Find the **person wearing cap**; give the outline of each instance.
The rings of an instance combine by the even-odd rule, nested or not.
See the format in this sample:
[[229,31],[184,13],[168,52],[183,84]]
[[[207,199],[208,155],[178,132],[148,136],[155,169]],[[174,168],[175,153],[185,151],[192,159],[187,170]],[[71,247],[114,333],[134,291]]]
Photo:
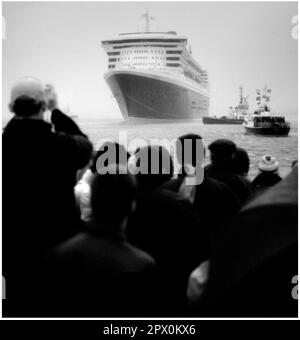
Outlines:
[[230,140],[224,139],[218,139],[210,144],[208,147],[210,154],[211,163],[205,169],[205,175],[209,177],[213,178],[222,182],[229,186],[237,196],[243,205],[250,197],[251,193],[251,184],[249,180],[244,176],[237,173],[236,166],[236,159],[237,147],[235,143]]
[[[7,299],[3,306],[4,315],[28,315],[37,313],[36,302],[42,301],[40,285],[41,271],[43,267],[42,259],[44,254],[55,245],[74,234],[81,227],[80,216],[76,207],[73,189],[76,181],[76,172],[87,164],[91,156],[92,146],[88,139],[74,122],[57,108],[56,96],[52,88],[33,78],[25,77],[16,82],[11,91],[9,107],[14,116],[5,127],[2,138],[3,145],[3,274],[6,278],[7,288]],[[51,123],[45,120],[46,109],[51,111]]]
[[259,173],[255,178],[252,183],[252,185],[255,191],[259,191],[264,190],[273,186],[282,180],[282,179],[278,173],[279,167],[279,163],[276,158],[269,155],[265,155],[260,160],[258,165]]

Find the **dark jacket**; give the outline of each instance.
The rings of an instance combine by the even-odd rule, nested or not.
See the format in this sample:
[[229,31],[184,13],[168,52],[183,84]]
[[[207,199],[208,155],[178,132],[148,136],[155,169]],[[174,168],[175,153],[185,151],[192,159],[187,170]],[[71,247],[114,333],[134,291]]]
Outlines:
[[256,191],[260,191],[262,190],[273,186],[282,180],[282,179],[277,173],[269,172],[262,172],[255,177],[252,183],[253,190]]
[[194,213],[191,205],[188,201],[183,199],[176,193],[166,190],[157,188],[142,191],[137,195],[136,202],[136,209],[128,221],[127,234],[131,243],[142,249],[152,255],[163,271],[165,280],[164,283],[168,287],[168,291],[172,306],[171,312],[175,313],[179,312],[176,307],[183,313],[182,304],[185,298],[188,278],[192,270],[208,257],[208,246],[205,238],[201,233],[201,229]]
[[252,191],[251,183],[248,179],[241,175],[237,174],[229,167],[223,166],[220,164],[213,164],[213,163],[206,166],[205,171],[205,176],[215,179],[224,183],[234,192],[241,202],[243,204],[247,202],[251,195]]
[[49,249],[77,232],[80,226],[80,219],[75,203],[73,188],[75,184],[77,170],[85,166],[89,160],[92,150],[92,145],[73,121],[58,110],[53,110],[52,119],[56,125],[58,132],[53,132],[51,124],[41,120],[13,118],[5,127],[2,138],[3,145],[3,274],[6,278],[7,290],[7,301],[11,301],[15,298],[17,302],[30,295],[33,301],[39,285],[37,277],[42,266],[41,262],[44,253]]
[[292,291],[295,286],[292,282],[293,277],[298,274],[298,176],[296,167],[287,178],[255,199],[245,207],[214,244],[210,265],[210,277],[206,293],[198,302],[195,314],[201,316],[246,317],[296,317],[298,309],[297,301],[292,296]]
[[[206,229],[208,235],[210,235],[218,229],[220,225],[224,224],[228,219],[233,217],[237,213],[241,206],[241,204],[238,198],[230,188],[225,184],[219,181],[213,179],[206,176],[201,184],[196,186],[195,201],[194,199],[193,206],[194,210],[203,223],[202,224]],[[176,192],[178,192],[184,180],[184,176],[180,176],[177,178],[171,180],[164,185],[164,188]]]
[[157,302],[161,302],[157,290],[158,285],[157,274],[157,268],[154,260],[151,256],[129,244],[123,235],[99,227],[87,226],[85,231],[55,248],[48,257],[49,278],[54,315],[106,317],[115,316],[136,316],[155,315],[154,306],[157,313],[159,309]]

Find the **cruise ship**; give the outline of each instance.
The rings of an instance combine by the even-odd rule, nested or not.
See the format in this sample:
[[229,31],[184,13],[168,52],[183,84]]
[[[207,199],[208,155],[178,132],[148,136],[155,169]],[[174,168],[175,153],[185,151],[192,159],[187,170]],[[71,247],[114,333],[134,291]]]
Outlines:
[[125,120],[132,118],[174,120],[184,120],[199,119],[208,115],[209,105],[209,86],[207,72],[194,60],[186,37],[178,35],[175,31],[161,32],[156,32],[150,29],[150,18],[148,11],[143,16],[146,24],[143,32],[125,33],[120,33],[117,39],[102,41],[102,46],[108,57],[108,68],[104,76]]

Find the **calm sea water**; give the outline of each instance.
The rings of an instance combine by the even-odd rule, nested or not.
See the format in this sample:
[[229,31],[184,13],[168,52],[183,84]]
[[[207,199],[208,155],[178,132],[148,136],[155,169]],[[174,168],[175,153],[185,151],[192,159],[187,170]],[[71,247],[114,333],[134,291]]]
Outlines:
[[276,157],[280,164],[280,175],[285,176],[290,172],[292,160],[298,159],[298,124],[297,120],[291,120],[291,130],[288,137],[258,136],[244,134],[246,133],[242,125],[204,125],[200,122],[180,122],[138,123],[119,121],[81,120],[77,122],[85,133],[89,136],[95,147],[96,147],[100,140],[108,140],[119,141],[120,132],[124,135],[126,132],[129,149],[133,147],[131,141],[136,138],[141,138],[149,142],[154,138],[161,139],[172,139],[187,133],[195,133],[199,134],[204,138],[206,146],[213,141],[219,138],[226,138],[234,141],[237,145],[246,149],[250,157],[251,164],[249,173],[249,177],[252,178],[257,174],[257,165],[260,158],[264,155],[269,154]]

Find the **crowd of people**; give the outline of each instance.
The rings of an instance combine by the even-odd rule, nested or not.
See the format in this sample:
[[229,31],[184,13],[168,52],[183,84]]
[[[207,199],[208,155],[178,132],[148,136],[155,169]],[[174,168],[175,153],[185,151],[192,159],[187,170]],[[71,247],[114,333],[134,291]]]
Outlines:
[[[131,155],[123,145],[107,141],[99,150],[94,150],[90,141],[73,120],[58,109],[56,95],[50,87],[33,78],[23,78],[14,85],[11,92],[10,109],[14,115],[3,131],[3,275],[6,281],[6,298],[3,302],[3,316],[70,316],[115,317],[127,316],[144,317],[185,316],[206,317],[297,316],[297,302],[292,296],[292,280],[298,269],[298,166],[296,161],[292,163],[290,175],[283,179],[279,176],[279,162],[271,155],[264,156],[258,164],[258,176],[251,182],[248,177],[250,161],[247,151],[226,139],[219,139],[208,145],[211,163],[205,166],[203,181],[192,186],[189,181],[196,174],[190,169],[196,169],[198,161],[196,143],[203,138],[193,133],[180,136],[176,143],[182,147],[186,140],[190,142],[192,158],[186,159],[179,153],[173,156],[162,145],[150,145],[139,148]],[[110,149],[117,150],[115,162],[106,165],[106,172],[101,171],[100,157]],[[134,174],[127,169],[138,165],[147,171]],[[154,158],[160,160],[158,171],[151,172]],[[44,119],[46,110],[51,111],[51,123]],[[174,162],[179,164],[181,171],[175,175]]]

